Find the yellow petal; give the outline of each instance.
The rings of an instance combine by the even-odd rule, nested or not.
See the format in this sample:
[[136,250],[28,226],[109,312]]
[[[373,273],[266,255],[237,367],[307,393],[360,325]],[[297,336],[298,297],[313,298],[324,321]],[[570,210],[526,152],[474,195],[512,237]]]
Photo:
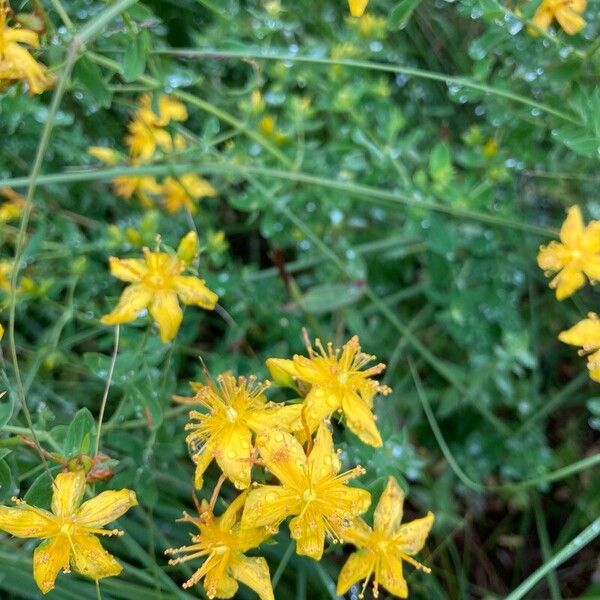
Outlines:
[[245,489],[250,485],[252,444],[251,443],[252,433],[248,427],[240,424],[234,424],[224,429],[215,439],[215,443],[213,452],[216,460],[223,473],[234,485],[237,489]]
[[239,526],[234,530],[236,538],[236,548],[241,552],[246,552],[246,551],[257,547],[272,535],[270,528],[264,526],[247,528],[243,529]]
[[390,593],[400,598],[408,598],[408,587],[402,572],[402,560],[399,558],[389,553],[385,553],[380,556],[378,575],[378,583],[384,587]]
[[70,547],[68,539],[64,536],[59,535],[48,539],[44,541],[35,549],[33,557],[33,573],[34,579],[40,590],[45,594],[54,589],[56,578],[60,570],[67,570],[69,566],[69,561]]
[[266,365],[275,384],[286,387],[295,387],[293,376],[295,376],[296,372],[294,364],[294,361],[286,359],[270,358],[266,360]]
[[587,319],[582,320],[568,330],[564,331],[559,334],[559,340],[570,345],[580,346],[588,350],[600,348],[600,319],[594,313],[590,313]]
[[375,555],[368,550],[361,550],[350,555],[350,556],[339,572],[336,591],[339,596],[343,596],[353,585],[366,578],[373,570],[375,562]]
[[369,0],[348,0],[349,7],[351,16],[355,17],[359,17],[363,15]]
[[325,424],[322,422],[317,431],[313,447],[307,459],[307,470],[310,475],[312,484],[316,484],[324,479],[331,479],[339,472],[341,465],[340,459],[335,451],[331,433]]
[[561,244],[555,241],[551,241],[547,246],[540,246],[537,258],[538,265],[543,270],[553,272],[561,270],[571,259],[571,252],[568,250]]
[[86,476],[83,470],[73,472],[59,473],[56,477],[53,483],[52,511],[56,516],[61,517],[71,516],[79,506],[83,497],[85,491],[86,481]]
[[586,275],[592,284],[600,280],[600,254],[596,254],[588,257],[586,257],[583,267],[584,274]]
[[352,392],[344,394],[342,398],[342,408],[345,415],[347,425],[364,443],[374,447],[381,447],[383,443],[381,436],[375,423],[375,418],[366,402],[357,394]]
[[103,548],[98,538],[93,535],[74,535],[72,539],[73,548],[72,563],[74,570],[80,574],[94,580],[98,580],[106,577],[119,575],[122,571],[122,567],[114,557]]
[[281,431],[274,431],[258,436],[256,442],[259,452],[267,467],[284,485],[301,488],[305,478],[306,457],[303,449],[299,442],[291,434]]
[[300,418],[302,407],[302,403],[288,406],[268,406],[263,409],[257,409],[250,412],[246,418],[246,422],[251,429],[256,433],[265,433],[271,430],[279,428],[289,431],[295,431],[303,429]]
[[398,484],[395,478],[389,476],[386,487],[381,495],[377,506],[374,512],[374,529],[378,532],[386,534],[388,536],[396,532],[402,520],[403,513],[404,493]]
[[241,512],[245,504],[247,497],[247,491],[244,491],[237,496],[228,506],[221,516],[216,518],[216,522],[222,531],[229,532],[238,521]]
[[152,290],[140,284],[134,284],[125,288],[117,305],[113,311],[101,318],[102,324],[116,324],[128,322],[136,319],[139,313],[147,307],[152,298]]
[[314,385],[307,395],[304,402],[304,417],[308,425],[311,432],[316,430],[320,424],[332,414],[336,410],[341,407],[341,397],[330,390]]
[[576,204],[568,209],[566,218],[561,227],[560,234],[561,241],[566,247],[570,248],[577,249],[583,236],[584,229],[583,220],[580,209]]
[[295,517],[289,522],[290,535],[296,542],[296,553],[299,555],[308,556],[316,560],[320,560],[323,556],[325,537],[325,527],[323,518],[317,511],[313,510],[309,506],[305,511],[303,515]]
[[174,278],[173,285],[175,290],[181,299],[186,304],[192,304],[208,310],[214,310],[219,296],[207,288],[203,280],[192,276],[178,276]]
[[434,521],[434,516],[432,512],[428,512],[426,516],[412,521],[403,525],[401,525],[395,540],[395,546],[400,551],[410,555],[414,555],[422,549]]
[[220,577],[216,582],[215,595],[216,598],[226,599],[234,597],[239,588],[237,581],[224,570]]
[[177,255],[179,259],[187,263],[193,261],[198,252],[198,237],[195,231],[191,231],[180,240],[177,250]]
[[114,165],[119,163],[121,158],[120,154],[114,150],[109,148],[93,146],[88,148],[88,154],[93,157],[108,165]]
[[166,95],[160,95],[158,103],[160,119],[161,119],[159,124],[164,125],[168,124],[172,120],[181,121],[185,121],[188,117],[186,106],[181,102]]
[[119,518],[131,508],[138,505],[136,495],[132,490],[126,489],[122,489],[117,491],[113,490],[105,491],[93,498],[83,503],[76,514],[76,523],[81,526],[94,528],[101,527]]
[[56,533],[58,526],[52,514],[44,510],[23,503],[15,507],[0,506],[0,530],[20,538],[38,538],[47,536]]
[[[544,2],[538,8],[533,16],[532,21],[537,27],[543,31],[547,31],[553,19],[553,12],[544,6]],[[532,27],[528,29],[528,33],[533,36],[539,36],[539,31]]]
[[289,490],[281,486],[265,485],[253,489],[248,493],[241,521],[242,529],[269,526],[276,526],[291,514],[297,514],[301,507],[301,502],[299,497]]
[[23,29],[5,28],[3,34],[4,42],[18,42],[29,45],[35,48],[39,48],[39,37],[37,33],[29,29],[21,28]]
[[351,526],[344,528],[342,539],[346,543],[350,543],[354,545],[358,548],[362,548],[367,546],[372,536],[373,532],[372,530],[360,516],[351,521]]
[[225,554],[213,554],[210,558],[214,557],[213,561],[207,560],[202,567],[205,567],[210,561],[210,567],[206,569],[206,574],[203,583],[203,585],[209,598],[213,598],[217,596],[217,590],[226,584],[223,580],[229,559],[229,553]]
[[556,11],[555,16],[557,20],[567,35],[574,35],[583,29],[586,25],[586,21],[581,16],[571,9],[567,7],[561,8]]
[[123,281],[131,283],[133,282],[137,282],[146,274],[147,270],[145,261],[141,259],[120,259],[116,257],[109,257],[109,266],[112,275]]
[[582,272],[578,266],[569,265],[562,270],[550,283],[550,287],[554,287],[557,300],[561,301],[572,295],[572,294],[585,285],[585,278]]
[[212,450],[204,448],[200,451],[192,454],[192,459],[196,466],[195,470],[194,483],[196,489],[202,489],[204,481],[203,475],[213,458]]
[[260,600],[274,600],[274,598],[268,566],[264,558],[260,557],[254,558],[249,558],[239,554],[232,558],[229,566],[233,577],[253,590],[259,596]]
[[179,304],[177,296],[174,292],[166,291],[158,291],[152,299],[149,310],[154,320],[159,326],[161,341],[164,343],[168,342],[176,336],[182,320],[183,314]]

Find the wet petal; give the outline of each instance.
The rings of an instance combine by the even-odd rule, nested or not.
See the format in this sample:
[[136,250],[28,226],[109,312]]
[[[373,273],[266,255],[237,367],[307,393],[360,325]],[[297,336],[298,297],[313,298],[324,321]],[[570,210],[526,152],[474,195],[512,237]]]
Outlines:
[[191,304],[196,305],[207,310],[213,310],[218,302],[218,295],[213,292],[205,285],[204,281],[196,277],[190,276],[176,276],[173,283],[174,289],[185,304]]
[[252,447],[251,441],[252,433],[248,427],[239,424],[235,424],[225,428],[216,438],[213,452],[216,460],[224,475],[239,489],[246,489],[250,484],[251,471],[252,465],[251,461]]
[[332,478],[339,472],[341,465],[340,460],[335,450],[331,433],[325,424],[322,422],[317,431],[313,447],[307,459],[307,466],[309,475],[312,483],[315,484],[323,480]]
[[286,406],[267,406],[262,410],[256,409],[249,413],[246,422],[251,429],[256,433],[265,433],[274,429],[280,428],[286,431],[294,431],[301,430],[302,426],[300,416],[302,409],[302,404],[297,404]]
[[299,555],[308,556],[316,560],[320,560],[324,551],[325,533],[325,525],[322,516],[317,512],[309,508],[304,513],[304,515],[293,518],[289,523],[290,535],[296,542],[296,553]]
[[580,209],[576,204],[568,209],[566,218],[561,227],[560,234],[560,238],[562,243],[569,248],[578,248],[584,232],[584,227],[583,220]]
[[109,259],[109,263],[111,274],[119,279],[130,283],[139,281],[147,271],[146,264],[143,259],[121,259],[111,256]]
[[378,574],[378,583],[386,589],[390,593],[401,598],[408,598],[408,587],[402,572],[402,560],[399,558],[388,553],[381,555],[380,560]]
[[56,520],[52,514],[44,510],[23,503],[15,507],[0,506],[0,530],[20,538],[38,538],[46,536],[56,532],[58,528]]
[[246,551],[257,547],[272,535],[272,533],[267,526],[262,526],[260,527],[254,527],[242,529],[241,527],[237,527],[234,531],[236,538],[236,546],[240,552],[246,552]]
[[426,516],[412,521],[401,526],[395,539],[395,546],[399,551],[410,555],[414,555],[422,549],[434,521],[434,516],[432,512],[428,512]]
[[106,577],[119,575],[122,571],[122,567],[115,558],[102,547],[98,538],[93,535],[76,535],[72,537],[73,549],[72,564],[75,571],[82,575],[90,578],[94,580],[98,580]]
[[343,566],[338,576],[336,591],[339,596],[344,595],[353,585],[366,578],[373,570],[375,562],[375,556],[369,550],[359,550],[351,555]]
[[227,573],[227,569],[224,570],[219,579],[216,580],[215,597],[225,599],[234,597],[239,587],[237,581]]
[[177,296],[174,292],[164,291],[159,291],[154,296],[150,305],[150,313],[159,327],[161,341],[164,343],[168,342],[176,336],[182,320],[183,314],[179,304]]
[[322,422],[326,419],[336,410],[341,407],[341,397],[329,390],[316,386],[314,386],[307,395],[304,402],[304,416],[311,432],[315,431]]
[[203,488],[203,474],[213,459],[213,452],[205,447],[199,452],[192,454],[192,459],[196,466],[195,471],[194,484],[197,490]]
[[36,583],[41,591],[45,594],[54,589],[56,578],[60,570],[67,570],[69,566],[70,545],[66,536],[55,536],[44,541],[34,550],[33,559],[33,575]]
[[274,600],[274,598],[269,570],[267,563],[264,558],[260,557],[256,558],[249,558],[239,554],[230,561],[230,567],[233,577],[256,592],[261,600]]
[[126,489],[122,489],[117,491],[112,490],[103,492],[82,504],[76,515],[76,521],[81,526],[94,528],[101,527],[119,518],[131,508],[138,505],[136,495],[132,490]]
[[376,425],[374,416],[366,402],[357,393],[346,393],[342,399],[342,407],[346,420],[348,426],[364,443],[374,447],[381,447],[383,443],[381,436]]
[[265,485],[254,488],[250,491],[247,496],[241,521],[242,529],[266,526],[276,526],[291,514],[296,514],[300,511],[301,503],[299,496],[296,495],[282,486]]
[[557,20],[567,35],[575,35],[585,27],[586,21],[576,12],[570,8],[566,7],[556,11],[555,16]]
[[305,479],[306,457],[303,449],[299,442],[291,434],[281,431],[275,431],[258,436],[256,443],[261,456],[269,470],[286,486],[301,488]]
[[217,518],[218,527],[223,531],[228,531],[232,529],[238,520],[239,514],[243,509],[247,496],[247,492],[242,492],[232,501],[220,517]]
[[71,516],[79,506],[84,495],[86,483],[86,476],[83,470],[73,472],[59,473],[56,477],[53,483],[53,492],[51,509],[54,514],[59,517]]
[[134,284],[125,288],[117,305],[113,311],[101,318],[101,323],[111,325],[128,322],[136,319],[139,313],[148,306],[152,298],[153,292],[148,288],[142,285]]
[[395,478],[390,476],[386,486],[380,498],[374,513],[374,529],[389,536],[396,532],[401,523],[403,514],[404,493],[398,484]]

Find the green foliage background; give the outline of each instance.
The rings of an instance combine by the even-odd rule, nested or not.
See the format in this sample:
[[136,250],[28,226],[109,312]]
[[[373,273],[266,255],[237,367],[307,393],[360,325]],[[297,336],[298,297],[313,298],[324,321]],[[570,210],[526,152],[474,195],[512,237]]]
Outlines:
[[[21,272],[36,284],[17,296],[15,343],[24,391],[41,442],[47,450],[70,456],[89,451],[114,341],[114,330],[98,323],[123,289],[108,273],[107,256],[138,256],[124,232],[132,226],[149,246],[158,232],[171,248],[190,227],[188,216],[154,213],[114,197],[108,182],[128,167],[100,168],[85,152],[92,144],[122,149],[125,128],[141,91],[173,92],[186,102],[191,118],[179,128],[191,143],[188,148],[152,168],[160,176],[191,171],[205,175],[220,193],[203,201],[194,221],[205,249],[198,269],[224,308],[213,314],[190,308],[175,343],[163,346],[148,318],[123,326],[102,444],[117,471],[109,486],[134,488],[141,505],[120,521],[128,535],[106,544],[126,565],[122,577],[101,582],[103,598],[191,598],[178,586],[190,572],[186,566],[166,567],[163,549],[186,543],[189,528],[173,521],[192,506],[192,467],[184,443],[185,409],[170,403],[173,393],[189,395],[188,380],[201,380],[200,355],[213,374],[226,370],[266,377],[264,359],[303,351],[301,332],[340,343],[357,333],[365,350],[388,364],[384,379],[395,391],[375,405],[386,446],[377,452],[342,434],[345,459],[366,466],[364,482],[376,497],[388,475],[395,475],[409,491],[408,518],[432,509],[437,519],[422,559],[434,569],[431,577],[405,568],[413,599],[504,598],[599,516],[597,386],[588,381],[584,361],[555,338],[596,306],[590,287],[559,305],[536,264],[537,247],[556,235],[566,207],[578,203],[589,218],[599,218],[600,105],[597,0],[588,2],[586,30],[571,39],[555,28],[545,37],[528,36],[525,23],[538,2],[507,6],[494,0],[371,0],[367,13],[388,20],[368,27],[350,18],[343,0],[220,1],[66,2],[66,25],[58,1],[42,3],[48,20],[41,57],[60,76],[74,47],[77,60],[57,111],[51,109],[52,92],[30,98],[16,85],[0,94],[0,184],[25,193],[39,140],[50,129],[25,240]],[[18,493],[43,506],[50,490],[37,456],[18,436],[28,436],[7,335],[2,342],[2,376],[10,395],[0,407],[0,502]],[[346,550],[332,545],[321,564],[291,554],[284,530],[263,550],[277,579],[276,598],[335,598],[334,583]],[[597,549],[590,536],[530,591],[529,598],[594,597],[598,595]],[[0,596],[4,598],[41,598],[31,579],[31,543],[0,537]],[[62,575],[50,599],[96,598],[94,584]],[[13,222],[0,227],[1,257],[13,257],[20,224]],[[271,136],[259,125],[265,116],[274,118],[279,136]],[[223,230],[229,247],[209,243],[209,233]],[[13,9],[29,11],[40,4],[14,3]],[[263,109],[251,101],[255,90],[262,93]],[[209,490],[219,474],[211,469],[206,486]],[[8,323],[7,295],[0,321]]]

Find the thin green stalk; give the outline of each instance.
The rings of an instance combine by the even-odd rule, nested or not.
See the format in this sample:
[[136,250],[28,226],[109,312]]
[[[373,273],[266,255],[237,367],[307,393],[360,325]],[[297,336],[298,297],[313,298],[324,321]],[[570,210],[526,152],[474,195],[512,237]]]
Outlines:
[[555,569],[595,539],[600,533],[600,516],[587,527],[579,534],[574,537],[570,542],[551,559],[547,561],[542,565],[505,598],[505,600],[519,600],[525,596],[547,573]]
[[372,61],[366,61],[347,59],[337,59],[292,55],[286,53],[269,50],[264,51],[248,50],[200,50],[189,48],[156,51],[157,53],[178,56],[185,58],[250,58],[260,60],[274,60],[278,61],[328,65],[336,65],[402,74],[424,79],[444,82],[448,85],[457,85],[501,97],[531,107],[569,122],[579,124],[579,120],[572,115],[526,97],[512,92],[476,82],[464,77],[458,77],[421,69],[394,65]]
[[[545,562],[551,559],[551,548],[547,525],[542,504],[539,495],[533,492],[532,502],[540,546],[542,552],[542,556]],[[551,594],[552,600],[561,600],[560,588],[557,576],[555,570],[550,570],[546,575],[547,583]]]
[[98,420],[97,433],[96,435],[94,457],[98,455],[99,451],[102,427],[107,400],[114,372],[119,345],[120,331],[120,327],[118,323],[115,327],[115,340],[105,387],[102,399]]
[[272,589],[275,590],[278,584],[280,579],[284,572],[294,552],[295,546],[295,541],[291,540],[284,554],[281,559],[277,568],[272,578]]
[[[120,167],[104,169],[90,169],[45,175],[38,178],[38,184],[49,184],[104,180],[109,180],[122,175],[148,175],[159,176],[167,174],[173,170],[179,174],[193,170],[200,173],[233,173],[239,176],[258,175],[273,179],[280,179],[344,192],[375,204],[385,202],[395,206],[405,206],[438,212],[460,219],[466,219],[496,226],[514,229],[546,237],[557,237],[558,231],[553,229],[525,223],[501,216],[491,214],[414,198],[396,191],[390,191],[379,188],[315,176],[301,172],[294,172],[225,162],[219,163],[187,162],[172,166],[161,164]],[[29,182],[28,176],[1,180],[0,185],[21,188],[27,186]]]

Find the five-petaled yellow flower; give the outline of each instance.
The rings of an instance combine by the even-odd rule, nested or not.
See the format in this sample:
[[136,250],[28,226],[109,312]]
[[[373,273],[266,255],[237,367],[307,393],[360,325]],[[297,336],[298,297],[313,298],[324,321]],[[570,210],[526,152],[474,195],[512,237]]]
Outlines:
[[344,413],[348,427],[365,443],[375,447],[382,447],[382,439],[375,422],[375,417],[372,412],[374,396],[379,392],[385,395],[391,392],[390,388],[381,385],[370,377],[380,373],[385,368],[385,364],[379,364],[363,370],[364,366],[376,358],[362,352],[358,337],[354,336],[343,346],[343,350],[335,349],[330,342],[326,349],[316,339],[318,353],[309,347],[309,357],[295,355],[292,360],[284,359],[267,359],[267,365],[275,381],[285,383],[285,375],[290,376],[303,383],[311,386],[304,402],[303,415],[311,431],[315,430],[321,422],[336,410]]
[[364,13],[368,3],[368,0],[348,0],[349,7],[351,16],[356,17],[361,17]]
[[255,377],[240,377],[236,379],[229,371],[218,376],[216,385],[210,378],[207,385],[194,384],[197,394],[188,401],[201,405],[208,412],[191,411],[189,416],[192,421],[186,425],[186,430],[190,431],[186,439],[196,465],[195,478],[195,486],[200,489],[203,485],[203,473],[214,458],[225,476],[239,489],[247,488],[251,484],[252,454],[252,435],[269,432],[279,427],[288,431],[300,428],[300,418],[301,404],[287,406],[268,402],[264,394],[269,383],[256,383]]
[[185,276],[181,274],[187,267],[187,263],[176,257],[160,251],[153,252],[144,247],[144,259],[121,259],[114,257],[109,258],[111,274],[116,277],[131,284],[124,290],[118,303],[114,310],[100,319],[103,324],[118,324],[135,320],[141,311],[148,308],[152,317],[159,327],[162,343],[170,341],[176,336],[183,317],[178,298],[185,304],[196,305],[207,310],[214,310],[219,296],[207,288],[204,281],[194,276]]
[[182,175],[178,178],[167,177],[162,186],[163,202],[166,212],[173,214],[186,209],[194,215],[197,211],[197,200],[204,197],[212,197],[216,196],[216,190],[204,179],[192,173]]
[[[558,22],[567,35],[573,35],[585,28],[586,22],[581,16],[585,10],[587,4],[586,0],[543,0],[533,15],[532,22],[543,31],[547,31],[550,25],[554,19]],[[533,35],[539,34],[531,27],[529,33]]]
[[402,572],[402,560],[426,572],[431,570],[419,563],[412,557],[422,549],[434,520],[434,515],[430,512],[424,517],[402,525],[404,494],[394,478],[389,476],[387,485],[374,512],[374,525],[372,529],[361,519],[356,520],[346,538],[360,550],[350,556],[340,572],[337,584],[337,595],[343,595],[357,582],[364,579],[363,592],[373,576],[373,596],[377,598],[380,584],[390,593],[401,598],[408,598],[408,588]]
[[47,73],[44,66],[38,63],[31,55],[28,50],[19,44],[24,44],[34,48],[39,48],[39,36],[35,31],[24,28],[12,28],[7,25],[7,15],[10,10],[4,0],[0,0],[0,81],[22,81],[26,83],[30,94],[40,94],[52,84],[52,79]]
[[581,347],[581,354],[585,354],[589,353],[587,367],[589,371],[590,378],[595,381],[600,382],[600,319],[597,314],[590,312],[587,318],[582,320],[568,330],[564,331],[559,334],[559,340],[568,344]]
[[321,423],[317,432],[313,448],[307,457],[300,443],[291,434],[280,431],[266,433],[257,438],[257,447],[267,469],[280,480],[281,485],[261,485],[249,491],[242,518],[242,528],[265,526],[276,527],[288,516],[295,515],[289,525],[291,536],[296,542],[296,552],[319,561],[323,555],[326,532],[335,540],[343,540],[352,520],[365,512],[370,505],[371,497],[368,491],[348,486],[348,481],[365,473],[361,466],[340,474],[341,462],[334,448],[331,434],[325,423]]
[[568,211],[567,217],[560,230],[560,242],[553,241],[546,246],[541,246],[537,258],[539,267],[545,271],[547,275],[558,272],[550,283],[550,287],[556,289],[556,300],[563,300],[585,285],[586,275],[592,284],[600,278],[600,221],[592,221],[584,227],[582,216],[578,206],[572,206]]
[[238,589],[238,580],[256,592],[261,600],[274,600],[268,565],[263,557],[248,557],[243,553],[256,547],[269,537],[270,533],[265,527],[241,529],[238,518],[247,494],[243,493],[234,500],[220,517],[215,517],[206,501],[202,502],[199,518],[192,518],[186,515],[182,520],[194,523],[199,528],[199,534],[192,537],[193,545],[167,550],[167,554],[191,553],[189,555],[170,560],[169,564],[173,565],[200,557],[206,557],[205,562],[182,587],[186,588],[191,587],[204,578],[203,585],[209,598],[233,598]]
[[54,481],[51,512],[18,501],[15,507],[0,506],[0,530],[20,538],[40,538],[44,540],[34,551],[33,564],[34,579],[42,592],[47,593],[55,587],[55,581],[60,569],[68,573],[70,565],[77,573],[95,580],[120,574],[122,567],[101,545],[97,535],[122,535],[123,531],[103,529],[104,525],[117,519],[138,503],[132,490],[106,491],[81,504],[85,490],[86,478],[84,471],[60,473]]

